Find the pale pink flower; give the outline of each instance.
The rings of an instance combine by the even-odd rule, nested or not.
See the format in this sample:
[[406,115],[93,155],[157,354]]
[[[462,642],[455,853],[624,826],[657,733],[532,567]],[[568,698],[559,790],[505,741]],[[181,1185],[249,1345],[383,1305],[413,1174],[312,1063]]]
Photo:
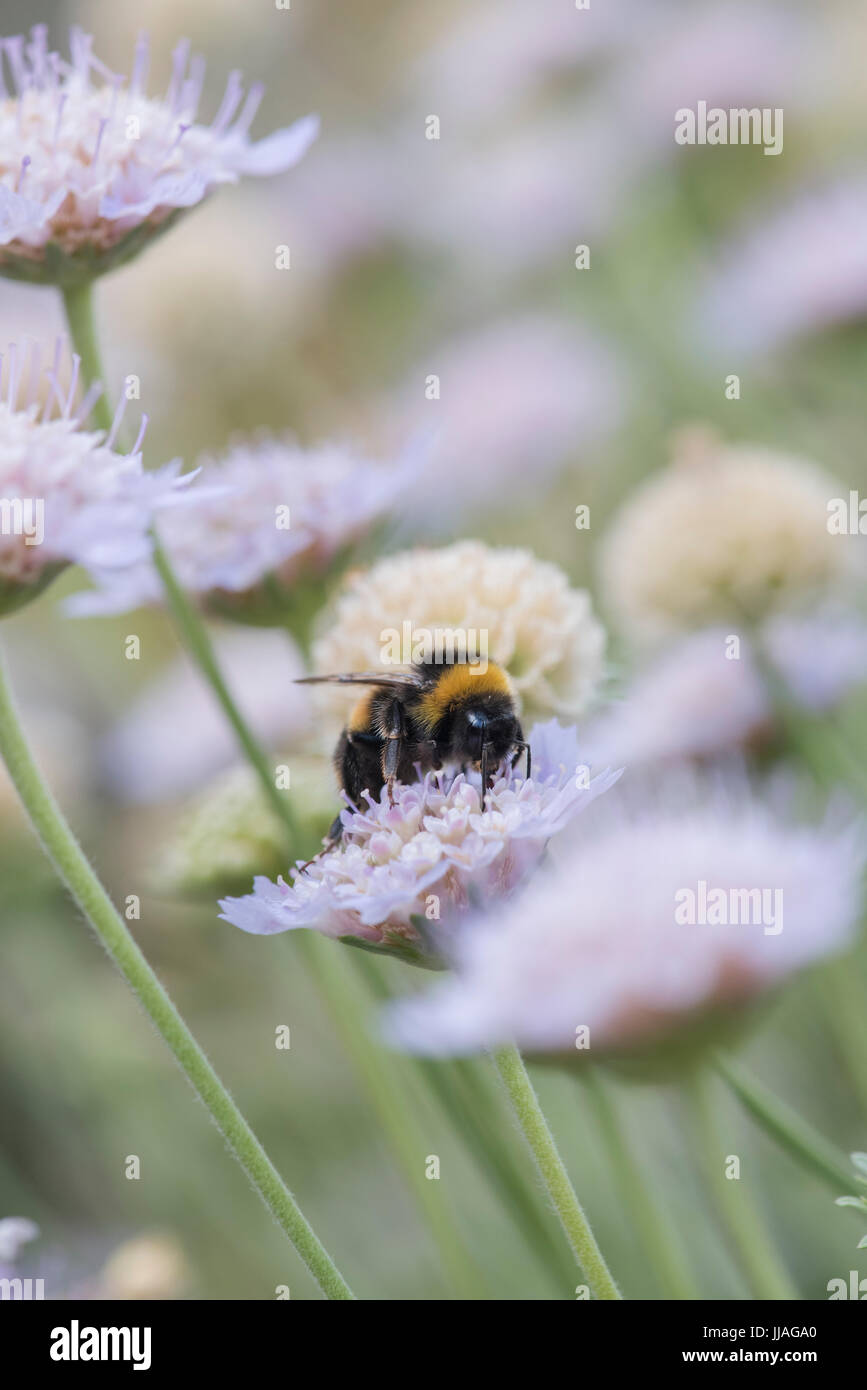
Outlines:
[[700,294],[696,308],[697,331],[718,351],[752,356],[775,349],[795,339],[862,317],[867,311],[867,245],[863,234],[867,213],[867,177],[861,169],[848,178],[813,187],[754,221],[719,247],[714,274]]
[[324,854],[304,872],[295,871],[292,884],[258,877],[249,896],[221,901],[222,917],[248,932],[267,935],[306,926],[333,937],[355,938],[413,958],[437,960],[454,918],[474,900],[488,901],[511,893],[539,862],[550,839],[617,780],[619,774],[606,771],[591,779],[584,776],[575,732],[552,721],[532,731],[533,779],[527,780],[514,771],[501,775],[481,806],[480,787],[463,774],[429,773],[421,782],[395,788],[395,805],[390,805],[385,788],[378,801],[342,812],[343,839],[339,847]]
[[150,57],[146,37],[138,39],[130,80],[109,70],[92,52],[93,38],[76,27],[71,28],[69,61],[48,48],[46,25],[36,25],[27,40],[20,35],[3,40],[2,51],[13,93],[0,104],[0,273],[28,279],[72,281],[77,277],[88,279],[131,255],[179,211],[196,205],[220,184],[237,181],[244,174],[268,176],[284,171],[299,161],[318,132],[318,121],[311,116],[254,144],[248,134],[262,95],[261,84],[245,93],[239,72],[231,72],[220,107],[209,126],[196,120],[204,77],[204,60],[191,56],[188,40],[175,48],[171,80],[163,100],[144,94]]
[[[510,505],[508,489],[525,483],[530,459],[536,486],[552,479],[570,458],[578,457],[617,426],[625,411],[628,386],[625,370],[605,342],[555,316],[531,315],[494,323],[437,349],[401,389],[394,408],[404,430],[426,420],[432,428],[431,462],[413,490],[411,505],[427,519],[449,520],[458,508],[490,509]],[[434,402],[423,399],[426,374],[436,372],[440,381],[440,398]]]
[[681,795],[675,805],[630,811],[616,805],[570,845],[561,865],[491,912],[463,923],[451,947],[455,974],[443,986],[399,1002],[387,1019],[388,1037],[406,1050],[431,1055],[469,1053],[512,1041],[527,1051],[577,1058],[646,1049],[711,1014],[744,1006],[786,981],[795,971],[849,945],[858,920],[865,844],[862,827],[786,825],[754,798],[718,790],[703,803]]
[[[68,381],[60,381],[66,363],[62,340],[58,340],[51,368],[43,375],[39,349],[34,345],[24,354],[13,343],[3,356],[0,383],[0,492],[4,513],[0,537],[0,579],[3,606],[8,609],[28,600],[68,564],[81,564],[93,574],[115,575],[145,560],[151,549],[149,530],[155,515],[185,498],[186,486],[196,474],[179,477],[180,460],[154,471],[144,471],[140,448],[148,417],[143,418],[137,439],[128,453],[119,453],[114,445],[122,414],[122,406],[109,433],[86,430],[85,421],[100,388],[92,389],[80,403],[76,397],[80,358],[73,356]],[[39,398],[46,378],[50,389]]]
[[[341,445],[329,444],[305,450],[291,440],[266,437],[234,444],[222,458],[202,457],[208,482],[179,521],[168,515],[160,521],[159,536],[181,585],[204,605],[226,615],[240,617],[292,599],[292,588],[302,580],[321,580],[340,556],[396,508],[416,473],[418,458],[408,455],[393,468],[372,462]],[[148,559],[136,569],[130,568],[117,580],[108,575],[100,591],[77,596],[73,609],[80,614],[119,612],[162,600],[162,582]]]

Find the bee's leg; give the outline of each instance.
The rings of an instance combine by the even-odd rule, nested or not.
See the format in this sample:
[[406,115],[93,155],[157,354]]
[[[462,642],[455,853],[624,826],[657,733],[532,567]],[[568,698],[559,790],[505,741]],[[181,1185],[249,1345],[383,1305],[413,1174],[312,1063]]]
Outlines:
[[531,775],[531,752],[529,742],[525,741],[522,729],[520,725],[517,726],[517,736],[515,742],[516,751],[511,761],[511,767],[514,768],[517,764],[520,758],[521,752],[526,752],[526,779],[530,781]]
[[488,755],[489,743],[485,741],[482,745],[481,756],[482,803],[482,807],[483,811],[485,807],[485,802],[489,788],[489,774]]
[[300,867],[299,872],[304,873],[314,863],[336,848],[342,839],[343,827],[339,813],[333,821],[325,838],[322,849]]
[[517,742],[516,749],[510,764],[513,769],[516,766],[520,759],[522,753],[526,752],[526,779],[530,781],[531,775],[531,754],[529,742]]
[[405,743],[405,731],[403,707],[400,702],[395,700],[391,705],[388,715],[387,728],[382,756],[382,774],[388,790],[389,804],[394,805],[393,789]]

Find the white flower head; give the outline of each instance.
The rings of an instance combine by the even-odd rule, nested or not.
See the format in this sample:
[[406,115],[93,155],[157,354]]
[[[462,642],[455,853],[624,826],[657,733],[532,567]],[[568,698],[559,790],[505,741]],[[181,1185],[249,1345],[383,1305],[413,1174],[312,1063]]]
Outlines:
[[[233,445],[223,457],[202,457],[209,482],[181,517],[162,517],[158,533],[181,585],[207,609],[224,616],[261,621],[274,617],[296,601],[300,583],[324,581],[345,555],[396,507],[415,474],[421,456],[411,449],[394,467],[372,462],[338,443],[304,449],[291,440],[263,437]],[[102,592],[80,597],[75,612],[118,612],[162,599],[162,585],[154,566],[149,562],[124,574],[119,583],[106,582]]]
[[68,60],[48,48],[45,25],[36,25],[28,39],[18,35],[1,41],[10,92],[0,104],[0,273],[28,279],[72,283],[77,279],[87,280],[131,256],[181,210],[197,205],[217,185],[236,181],[242,174],[275,175],[300,160],[318,131],[317,119],[310,117],[253,145],[248,133],[263,92],[257,83],[246,94],[238,71],[230,74],[221,105],[210,125],[198,123],[197,114],[204,77],[204,60],[191,54],[188,40],[175,48],[171,80],[164,99],[150,98],[144,93],[150,56],[146,37],[138,39],[130,80],[112,72],[92,53],[93,38],[73,26]]
[[60,384],[65,352],[60,338],[47,376],[52,390],[44,405],[37,402],[42,379],[41,353],[35,344],[24,354],[13,343],[4,355],[0,380],[0,611],[8,611],[33,597],[68,564],[81,564],[93,574],[117,574],[143,561],[150,553],[149,528],[156,513],[180,500],[194,474],[179,477],[179,460],[151,473],[143,469],[140,448],[148,417],[143,417],[138,437],[127,455],[114,448],[125,401],[118,410],[110,433],[86,430],[84,423],[100,388],[93,389],[76,405],[79,358],[73,355],[69,383]]
[[342,843],[296,874],[291,885],[257,877],[252,895],[221,901],[222,917],[248,932],[268,935],[299,927],[313,928],[329,936],[359,940],[421,962],[438,959],[456,917],[474,901],[510,894],[538,863],[550,839],[617,780],[619,774],[606,771],[591,779],[583,775],[576,733],[552,721],[531,732],[533,775],[529,781],[510,771],[497,779],[482,808],[480,788],[462,773],[428,773],[420,783],[396,786],[393,806],[384,787],[379,799],[342,813]]
[[841,485],[812,463],[754,446],[726,446],[701,429],[683,432],[673,464],[648,479],[632,495],[615,518],[603,544],[600,575],[606,603],[626,634],[638,645],[646,645],[682,631],[720,621],[761,620],[774,611],[830,594],[853,574],[853,550],[846,538],[829,534],[828,502],[842,493]]
[[[493,548],[473,539],[440,548],[408,550],[382,559],[368,570],[352,573],[336,599],[332,621],[313,644],[313,669],[324,673],[381,668],[385,631],[402,632],[405,621],[416,631],[456,630],[468,634],[484,634],[488,658],[505,669],[524,712],[530,716],[558,714],[571,718],[583,713],[598,689],[604,670],[605,631],[594,615],[588,592],[571,588],[564,571],[523,549]],[[346,711],[345,692],[324,695],[334,711]]]
[[840,828],[831,817],[821,826],[787,826],[755,799],[719,788],[703,804],[682,796],[669,809],[647,806],[637,812],[609,806],[570,849],[564,864],[482,918],[464,922],[454,942],[455,975],[443,986],[403,1001],[391,1011],[387,1026],[390,1039],[408,1050],[431,1055],[469,1053],[511,1041],[527,1051],[583,1058],[645,1051],[689,1031],[700,1019],[740,1009],[812,962],[848,946],[857,923],[864,855],[863,827]]

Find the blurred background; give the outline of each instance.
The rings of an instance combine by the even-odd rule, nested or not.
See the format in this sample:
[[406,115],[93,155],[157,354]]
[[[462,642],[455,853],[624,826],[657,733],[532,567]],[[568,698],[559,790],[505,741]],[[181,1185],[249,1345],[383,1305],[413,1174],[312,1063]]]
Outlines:
[[[867,379],[867,90],[863,81],[867,4],[600,0],[582,12],[568,0],[443,0],[432,7],[380,0],[294,0],[288,12],[262,0],[125,0],[55,3],[1,0],[4,35],[44,18],[59,48],[71,22],[95,34],[95,51],[116,71],[128,71],[136,33],[146,27],[153,46],[151,92],[165,86],[173,46],[185,35],[208,59],[204,117],[216,110],[230,68],[268,85],[254,136],[318,110],[323,134],[295,172],[226,189],[96,291],[110,389],[136,372],[150,423],[145,460],[194,459],[262,426],[312,442],[339,437],[386,457],[417,430],[435,424],[434,457],[404,530],[430,539],[469,536],[528,547],[594,589],[594,555],[608,517],[636,483],[668,461],[672,432],[699,419],[730,440],[808,456],[851,488],[865,488],[864,384]],[[133,932],[360,1297],[438,1299],[450,1296],[439,1261],[294,940],[250,938],[217,919],[214,897],[174,893],[165,855],[177,806],[233,762],[233,751],[161,613],[72,622],[58,603],[81,579],[68,577],[5,627],[12,671],[41,761],[116,902],[140,895]],[[0,995],[0,1215],[27,1215],[42,1228],[21,1267],[46,1274],[47,1292],[246,1299],[317,1296],[314,1285],[262,1208],[37,851],[6,783],[0,783],[0,883],[3,943]],[[765,1020],[746,1052],[756,1069],[843,1149],[864,1148],[867,1051],[835,1031],[816,978],[801,980]],[[768,1225],[804,1296],[824,1298],[827,1281],[857,1266],[857,1225],[732,1109],[723,1111],[732,1151],[749,1156]],[[572,1291],[530,1251],[435,1100],[416,1096],[428,1152],[441,1155],[443,1199],[455,1212],[491,1298],[570,1298]],[[631,1138],[689,1248],[700,1296],[748,1296],[724,1243],[689,1215],[702,1198],[676,1091],[645,1086],[621,1092]],[[634,1242],[575,1079],[539,1071],[540,1095],[604,1248],[628,1297],[660,1296]],[[310,714],[286,688],[300,661],[284,634],[214,628],[261,735],[274,746],[305,741]],[[697,103],[785,108],[785,152],[771,159],[755,147],[682,148],[673,141],[674,111]],[[52,338],[63,326],[54,292],[0,281],[2,339]],[[610,657],[614,685],[628,662],[613,636]],[[867,727],[862,701],[848,713],[854,741]],[[141,661],[124,658],[128,633],[142,637]],[[275,272],[275,247],[291,247],[291,270]],[[319,774],[326,817],[333,798],[324,759]],[[725,399],[727,374],[741,376],[740,400]],[[291,1027],[290,1051],[273,1046],[279,1024]],[[141,1157],[141,1179],[125,1178],[127,1155]],[[578,505],[591,507],[590,530],[575,530]],[[429,374],[442,380],[440,401],[425,398]],[[374,967],[399,990],[400,965]],[[577,246],[590,246],[590,269],[576,269]],[[439,140],[425,138],[429,116],[439,117]]]

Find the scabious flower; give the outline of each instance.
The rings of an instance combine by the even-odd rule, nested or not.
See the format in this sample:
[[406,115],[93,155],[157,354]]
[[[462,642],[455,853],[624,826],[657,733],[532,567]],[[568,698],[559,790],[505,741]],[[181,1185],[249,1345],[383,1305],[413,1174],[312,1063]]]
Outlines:
[[46,25],[36,25],[27,40],[21,35],[2,41],[12,92],[0,105],[0,274],[67,285],[86,281],[129,258],[184,210],[198,204],[219,184],[236,181],[242,174],[271,175],[287,170],[301,158],[317,133],[318,122],[311,116],[252,145],[248,133],[263,93],[255,84],[245,96],[239,72],[231,73],[218,111],[209,127],[196,121],[204,75],[204,60],[191,56],[188,40],[174,50],[172,76],[163,100],[145,96],[149,56],[147,39],[138,39],[130,82],[106,67],[92,52],[92,37],[72,27],[69,61],[48,49]]
[[[335,564],[397,504],[418,463],[411,453],[394,468],[376,464],[336,444],[305,450],[290,440],[264,437],[236,444],[221,458],[202,458],[210,483],[178,525],[170,515],[161,520],[158,533],[181,585],[210,612],[244,621],[274,622],[310,595],[307,586],[331,577]],[[162,599],[161,579],[149,560],[135,570],[128,569],[119,581],[110,575],[100,591],[77,598],[75,612],[121,612]]]
[[[488,657],[506,670],[526,715],[580,715],[592,701],[604,671],[605,632],[593,613],[588,592],[571,588],[565,574],[555,565],[540,560],[524,549],[492,548],[474,539],[435,549],[416,549],[385,557],[368,570],[351,574],[336,600],[332,620],[313,644],[313,669],[324,673],[382,668],[385,632],[402,633],[408,620],[414,631],[453,629],[485,637]],[[346,692],[328,692],[331,708],[346,711]]]
[[727,631],[712,627],[679,639],[639,670],[628,685],[621,700],[610,702],[584,730],[588,757],[609,756],[631,768],[655,761],[710,757],[743,746],[767,731],[772,720],[770,703],[748,645],[742,642],[738,659],[727,660]]
[[[620,701],[610,703],[583,730],[585,754],[592,761],[612,761],[632,767],[653,761],[712,757],[765,741],[777,726],[774,704],[749,639],[717,626],[680,637],[638,669]],[[867,683],[867,624],[854,613],[829,607],[810,614],[777,614],[763,624],[756,635],[764,656],[794,702],[815,714],[832,709],[859,685]]]
[[331,936],[370,944],[418,963],[437,964],[454,919],[474,901],[509,895],[537,865],[550,839],[618,779],[608,770],[590,779],[582,762],[575,732],[552,721],[532,731],[533,778],[527,781],[511,771],[497,780],[482,806],[480,788],[462,773],[428,773],[420,783],[396,786],[393,806],[384,788],[378,801],[367,795],[368,806],[342,812],[343,843],[294,876],[292,884],[257,877],[252,895],[222,900],[223,918],[250,933],[267,935],[305,926]]
[[[615,7],[600,7],[576,18],[570,7],[552,7],[541,24],[521,0],[488,0],[461,13],[408,69],[407,77],[408,96],[415,96],[422,91],[437,91],[444,107],[460,119],[462,130],[475,121],[497,121],[505,107],[514,111],[536,90],[552,79],[605,60],[646,38],[649,18],[646,6],[627,0]],[[472,80],[484,73],[485,80]]]
[[688,629],[723,621],[758,621],[777,610],[826,597],[854,574],[853,551],[846,538],[828,533],[828,501],[843,494],[842,486],[813,464],[754,446],[726,446],[700,430],[683,433],[673,463],[638,487],[616,517],[603,543],[600,571],[605,600],[624,631],[638,645],[646,645]]
[[0,611],[9,612],[36,596],[68,564],[80,564],[94,574],[118,576],[125,568],[143,562],[150,552],[149,528],[155,515],[183,499],[194,473],[179,478],[180,460],[154,471],[144,471],[140,448],[146,425],[146,416],[129,454],[120,454],[114,446],[123,408],[118,411],[111,432],[89,431],[83,426],[96,396],[92,390],[76,405],[79,358],[73,355],[69,385],[60,385],[64,346],[59,339],[48,376],[51,394],[42,406],[38,401],[41,378],[39,350],[34,344],[28,354],[20,354],[16,345],[9,346],[0,379]]
[[443,987],[400,1001],[387,1020],[389,1038],[407,1050],[432,1055],[467,1053],[512,1041],[529,1051],[577,1059],[646,1053],[738,1012],[808,964],[848,945],[857,922],[864,855],[863,830],[837,826],[833,818],[818,826],[789,826],[747,793],[718,786],[703,803],[685,794],[683,784],[669,807],[606,804],[580,840],[570,843],[564,863],[486,916],[463,923],[452,944],[455,974]]
[[[513,501],[513,492],[526,479],[527,459],[533,459],[534,484],[542,488],[566,463],[613,429],[621,419],[627,389],[624,369],[605,341],[553,315],[534,314],[496,323],[444,346],[431,360],[442,383],[442,397],[436,406],[437,426],[429,465],[413,490],[412,505],[429,526],[432,519],[453,527],[456,512],[471,507],[488,513]],[[399,420],[418,420],[420,369],[414,369],[395,406]]]
[[851,175],[799,192],[793,200],[774,209],[721,248],[713,276],[700,294],[696,309],[699,331],[713,351],[754,356],[837,324],[859,319],[867,312],[867,248],[860,233],[867,215],[867,178],[861,169]]

